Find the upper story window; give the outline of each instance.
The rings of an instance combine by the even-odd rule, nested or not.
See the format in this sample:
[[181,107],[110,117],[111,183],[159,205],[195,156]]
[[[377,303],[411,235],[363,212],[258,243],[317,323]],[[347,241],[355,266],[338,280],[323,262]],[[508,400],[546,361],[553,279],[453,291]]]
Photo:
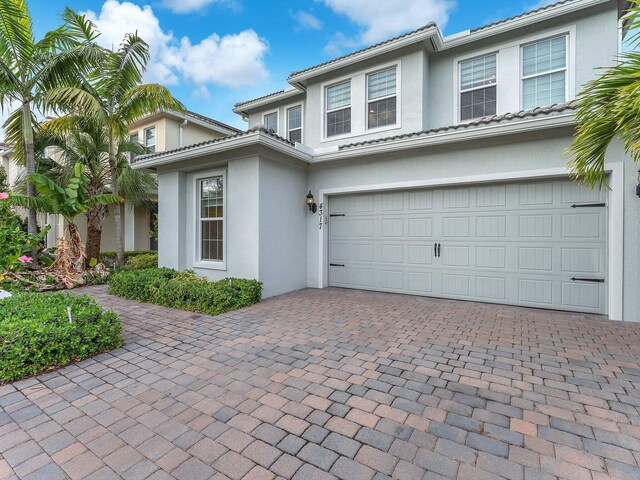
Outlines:
[[368,128],[374,128],[383,126],[396,124],[397,101],[396,92],[396,66],[367,75],[367,94]]
[[224,185],[224,179],[223,175],[218,175],[198,180],[198,194],[199,206],[198,225],[199,237],[198,260],[203,261],[224,261],[224,197],[223,193]]
[[302,107],[300,105],[287,109],[287,119],[288,137],[289,141],[294,142],[302,142]]
[[326,87],[326,137],[349,133],[351,132],[351,81],[348,80],[344,82]]
[[148,151],[152,153],[156,151],[156,127],[154,126],[144,130],[144,146],[147,147]]
[[492,54],[485,56],[460,62],[460,119],[462,121],[496,114],[497,84],[497,54]]
[[278,112],[275,112],[264,115],[264,125],[267,130],[276,133],[278,132]]
[[[138,144],[139,142],[139,135],[136,131],[136,133],[131,134],[129,138],[129,142],[132,144]],[[137,155],[136,153],[130,151],[129,155],[130,161],[133,161]]]
[[557,37],[528,45],[522,47],[522,84],[523,90],[522,105],[525,110],[564,102],[566,98],[567,72],[567,35]]

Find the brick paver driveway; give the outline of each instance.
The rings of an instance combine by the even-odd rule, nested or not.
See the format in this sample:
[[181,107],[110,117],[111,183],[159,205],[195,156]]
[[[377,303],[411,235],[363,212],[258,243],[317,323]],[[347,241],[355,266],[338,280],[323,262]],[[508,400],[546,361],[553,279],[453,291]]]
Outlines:
[[103,286],[84,289],[123,316],[127,345],[121,349],[33,379],[0,388],[0,477],[43,478],[176,478],[193,480],[211,478],[378,479],[451,478],[568,479],[640,478],[640,325],[616,323],[582,315],[336,289],[300,291],[271,299],[253,307],[213,318],[120,299],[106,294]]

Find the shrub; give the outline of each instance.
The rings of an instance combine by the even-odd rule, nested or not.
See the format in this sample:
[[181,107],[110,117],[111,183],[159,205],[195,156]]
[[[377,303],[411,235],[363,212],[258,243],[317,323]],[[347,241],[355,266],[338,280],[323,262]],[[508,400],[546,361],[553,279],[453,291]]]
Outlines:
[[[102,263],[111,269],[115,265],[117,258],[117,253],[114,251],[107,251],[105,252],[101,252],[99,258],[99,263]],[[137,256],[151,254],[157,254],[157,251],[147,250],[143,250],[139,251],[125,251],[125,262]]]
[[109,292],[126,298],[153,303],[169,307],[215,315],[239,308],[251,305],[260,301],[261,297],[261,283],[255,280],[229,278],[213,282],[197,276],[191,271],[180,272],[165,268],[156,268],[143,270],[120,270],[111,275],[108,280]]
[[130,257],[127,263],[128,267],[134,270],[157,268],[158,266],[158,253],[149,253]]
[[[110,311],[106,312],[90,297],[61,293],[21,293],[0,301],[0,382],[6,382],[34,375],[68,363],[85,358],[97,353],[117,348],[122,345],[121,323],[116,314]],[[72,322],[69,324],[67,306],[71,308]]]

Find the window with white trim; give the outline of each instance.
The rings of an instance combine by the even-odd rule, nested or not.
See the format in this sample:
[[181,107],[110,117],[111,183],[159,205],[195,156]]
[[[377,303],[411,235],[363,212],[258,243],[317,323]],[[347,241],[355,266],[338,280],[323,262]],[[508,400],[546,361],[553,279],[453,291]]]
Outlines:
[[326,137],[349,133],[351,132],[351,80],[346,81],[326,87],[325,91],[326,95]]
[[383,126],[396,124],[397,103],[396,90],[396,66],[367,75],[367,117],[369,129]]
[[496,114],[497,104],[497,54],[492,54],[460,62],[460,111],[459,113],[461,121],[494,115]]
[[199,260],[204,261],[224,261],[224,177],[219,175],[197,180],[198,194],[198,206],[199,212],[198,216],[199,244]]
[[523,91],[522,102],[524,110],[560,103],[566,101],[567,71],[567,34],[557,37],[528,45],[522,46],[522,87]]
[[274,133],[278,133],[278,112],[275,112],[264,115],[264,125],[265,129]]
[[287,119],[288,137],[289,141],[294,142],[302,142],[302,109],[301,105],[300,105],[287,109]]
[[156,151],[156,127],[154,126],[144,130],[144,146],[147,147],[148,151],[152,153]]

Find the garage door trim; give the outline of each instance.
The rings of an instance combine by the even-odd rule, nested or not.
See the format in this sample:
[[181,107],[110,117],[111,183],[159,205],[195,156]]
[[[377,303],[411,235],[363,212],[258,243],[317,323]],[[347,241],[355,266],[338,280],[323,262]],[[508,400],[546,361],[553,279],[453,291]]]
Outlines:
[[[328,247],[329,241],[327,224],[328,218],[328,209],[323,208],[328,196],[339,194],[378,192],[393,190],[405,190],[429,187],[444,187],[482,183],[528,180],[555,179],[567,178],[569,171],[564,167],[478,175],[380,184],[351,186],[334,188],[320,188],[318,193],[319,215],[318,228],[319,232],[318,265],[318,288],[328,287]],[[623,278],[623,262],[622,258],[623,244],[623,173],[623,162],[605,163],[605,171],[609,176],[609,185],[611,189],[608,200],[608,246],[608,302],[609,318],[613,320],[622,320],[623,296],[622,292]]]

